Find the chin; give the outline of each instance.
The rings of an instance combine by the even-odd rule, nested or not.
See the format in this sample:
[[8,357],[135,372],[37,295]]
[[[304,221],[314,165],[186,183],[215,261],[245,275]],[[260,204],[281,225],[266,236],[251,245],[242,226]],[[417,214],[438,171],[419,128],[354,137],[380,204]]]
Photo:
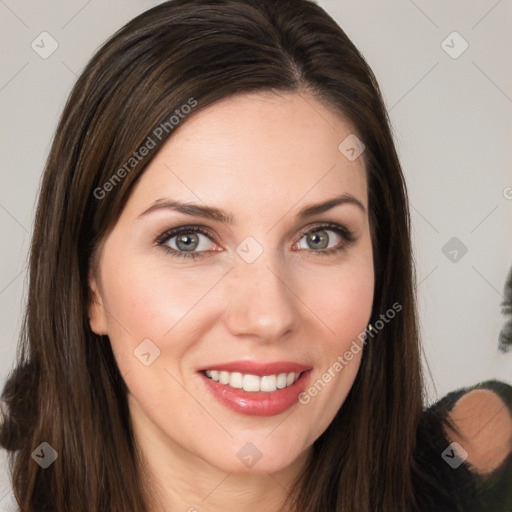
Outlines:
[[306,455],[305,452],[297,451],[281,443],[277,443],[273,446],[269,440],[259,442],[255,439],[253,442],[237,443],[229,450],[234,456],[228,458],[211,460],[211,454],[209,454],[208,461],[211,464],[226,472],[243,475],[262,475],[270,473],[274,473],[284,470],[295,463],[299,457]]

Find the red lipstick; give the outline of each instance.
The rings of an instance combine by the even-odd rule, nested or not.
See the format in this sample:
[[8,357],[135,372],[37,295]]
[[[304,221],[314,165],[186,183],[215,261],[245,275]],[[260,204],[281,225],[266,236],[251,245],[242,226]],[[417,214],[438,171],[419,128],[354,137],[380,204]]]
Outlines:
[[[240,414],[252,416],[272,416],[280,414],[294,406],[298,401],[298,397],[307,387],[311,376],[310,366],[288,361],[282,361],[262,363],[251,361],[234,361],[227,363],[212,364],[199,370],[206,387],[211,394],[222,404],[231,410]],[[294,373],[299,376],[297,380],[284,388],[273,391],[247,391],[213,380],[206,375],[206,370],[213,371],[235,373],[260,377]]]
[[294,362],[288,361],[280,361],[263,363],[252,361],[233,361],[231,362],[214,364],[201,368],[197,371],[214,370],[232,372],[239,372],[243,374],[250,374],[259,376],[272,375],[276,375],[282,373],[289,373],[293,372],[298,373],[311,369],[311,366],[308,366]]

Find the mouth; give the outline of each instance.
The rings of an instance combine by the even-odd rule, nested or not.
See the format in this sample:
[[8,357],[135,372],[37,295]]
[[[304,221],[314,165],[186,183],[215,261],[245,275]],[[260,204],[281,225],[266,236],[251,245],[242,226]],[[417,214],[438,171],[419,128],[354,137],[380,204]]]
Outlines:
[[209,392],[223,405],[236,412],[244,415],[265,416],[272,416],[282,413],[297,403],[299,394],[306,389],[310,378],[311,368],[297,363],[282,362],[262,364],[245,361],[246,362],[233,362],[202,369],[198,371],[202,378]]

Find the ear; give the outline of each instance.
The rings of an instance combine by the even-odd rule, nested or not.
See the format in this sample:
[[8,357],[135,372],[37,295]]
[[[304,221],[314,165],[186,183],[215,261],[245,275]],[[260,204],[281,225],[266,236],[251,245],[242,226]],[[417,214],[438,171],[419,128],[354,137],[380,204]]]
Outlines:
[[92,331],[99,335],[104,335],[108,334],[108,329],[107,314],[100,291],[97,279],[94,272],[91,267],[89,274],[89,280],[90,298],[88,306],[88,310],[90,326]]

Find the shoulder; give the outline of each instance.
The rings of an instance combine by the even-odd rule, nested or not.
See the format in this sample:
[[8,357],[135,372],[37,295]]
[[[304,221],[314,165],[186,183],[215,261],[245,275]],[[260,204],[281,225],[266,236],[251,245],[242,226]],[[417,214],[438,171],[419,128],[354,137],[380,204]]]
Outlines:
[[464,456],[465,461],[473,471],[480,475],[488,475],[501,465],[512,452],[512,407],[510,403],[506,403],[501,395],[491,387],[480,387],[464,393],[454,404],[448,415],[448,419],[452,423],[445,427],[446,436],[449,441],[455,442],[465,450]]

